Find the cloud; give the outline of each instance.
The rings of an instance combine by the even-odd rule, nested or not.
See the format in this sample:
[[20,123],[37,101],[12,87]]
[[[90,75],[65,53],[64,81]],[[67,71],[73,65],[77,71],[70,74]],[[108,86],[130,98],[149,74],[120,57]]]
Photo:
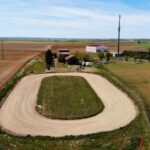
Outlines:
[[149,25],[150,23],[150,13],[149,11],[133,7],[133,5],[129,5],[129,3],[125,3],[120,0],[110,0],[106,1],[102,0],[87,0],[86,2],[81,0],[72,1],[68,0],[61,0],[57,1],[51,0],[33,0],[29,1],[21,0],[15,0],[15,3],[9,3],[9,0],[2,0],[2,5],[0,5],[0,23],[1,36],[23,36],[32,37],[36,36],[41,37],[52,37],[83,38],[117,38],[118,14],[122,13],[122,32],[121,34],[123,38],[145,37],[146,38],[150,37]]

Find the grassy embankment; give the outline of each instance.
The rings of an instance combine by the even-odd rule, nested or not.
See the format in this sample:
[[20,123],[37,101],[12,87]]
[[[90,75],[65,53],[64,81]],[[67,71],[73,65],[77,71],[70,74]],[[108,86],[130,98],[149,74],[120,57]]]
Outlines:
[[141,93],[141,94],[144,98],[145,101],[144,101],[149,118],[150,118],[150,64],[149,62],[140,64],[132,63],[116,62],[118,63],[110,63],[106,65],[105,66],[105,67],[116,75],[123,79],[124,80],[131,86],[132,86],[137,89],[137,91]]
[[42,80],[41,86],[39,90],[37,104],[43,107],[37,107],[37,110],[42,114],[47,117],[55,119],[78,119],[90,117],[95,115],[99,113],[103,110],[103,104],[101,103],[99,98],[93,90],[85,79],[81,77],[69,76],[68,77],[64,76],[55,76],[51,77],[48,77]]
[[120,88],[124,91],[128,93],[128,94],[133,100],[139,109],[140,112],[138,116],[132,123],[127,126],[111,132],[92,134],[94,135],[88,135],[76,137],[68,137],[60,139],[58,137],[57,139],[49,137],[19,137],[8,135],[5,133],[1,133],[0,136],[0,148],[19,149],[25,150],[28,149],[38,150],[45,149],[52,149],[57,150],[61,148],[63,150],[68,150],[72,149],[81,150],[94,150],[98,149],[105,150],[134,150],[138,148],[146,150],[148,150],[150,147],[149,127],[147,119],[145,115],[143,106],[142,101],[143,99],[141,95],[132,87],[126,82],[109,71],[101,66],[97,66],[98,68],[97,72],[96,73],[104,76],[107,78],[114,84]]

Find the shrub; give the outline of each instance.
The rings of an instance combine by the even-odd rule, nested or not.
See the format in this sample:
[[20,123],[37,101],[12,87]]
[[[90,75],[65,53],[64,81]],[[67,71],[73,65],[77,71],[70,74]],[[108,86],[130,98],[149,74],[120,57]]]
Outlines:
[[108,52],[106,54],[106,61],[109,61],[112,55]]
[[88,62],[92,61],[92,59],[90,55],[91,54],[85,53],[81,53],[77,52],[76,51],[75,56],[82,61]]
[[136,150],[138,147],[140,142],[140,138],[138,137],[132,137],[130,140],[130,144],[126,146],[124,150]]
[[102,61],[105,57],[104,53],[100,52],[98,54],[99,59]]
[[124,52],[120,55],[124,57],[124,56],[127,57],[132,57],[136,60],[135,61],[138,59],[142,60],[143,59],[148,59],[149,61],[149,57],[146,56],[149,55],[150,55],[150,50],[149,52],[137,51],[125,51],[127,50],[123,51]]

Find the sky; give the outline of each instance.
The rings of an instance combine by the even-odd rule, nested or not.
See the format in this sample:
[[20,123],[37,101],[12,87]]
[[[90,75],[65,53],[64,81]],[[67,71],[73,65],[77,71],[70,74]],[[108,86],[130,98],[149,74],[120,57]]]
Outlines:
[[0,0],[0,37],[35,37],[58,38],[83,38],[90,39],[117,38],[118,19],[118,15],[121,14],[121,38],[150,38],[150,0],[93,0]]

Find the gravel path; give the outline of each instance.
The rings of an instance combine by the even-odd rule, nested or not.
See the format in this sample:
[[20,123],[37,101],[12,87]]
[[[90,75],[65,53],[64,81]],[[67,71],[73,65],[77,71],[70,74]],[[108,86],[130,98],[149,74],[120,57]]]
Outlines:
[[[23,136],[29,135],[36,136],[40,135],[43,136],[47,136],[58,137],[70,135],[82,135],[114,130],[127,125],[137,116],[138,112],[136,107],[128,96],[117,88],[104,78],[98,75],[83,73],[54,73],[50,74],[32,75],[26,77],[21,80],[7,98],[0,110],[0,124],[2,128],[12,134]],[[103,112],[93,117],[85,119],[77,120],[54,120],[46,118],[38,113],[35,109],[36,103],[37,95],[42,79],[46,77],[53,76],[55,75],[80,76],[85,78],[100,98],[103,103],[105,108],[104,108]]]

